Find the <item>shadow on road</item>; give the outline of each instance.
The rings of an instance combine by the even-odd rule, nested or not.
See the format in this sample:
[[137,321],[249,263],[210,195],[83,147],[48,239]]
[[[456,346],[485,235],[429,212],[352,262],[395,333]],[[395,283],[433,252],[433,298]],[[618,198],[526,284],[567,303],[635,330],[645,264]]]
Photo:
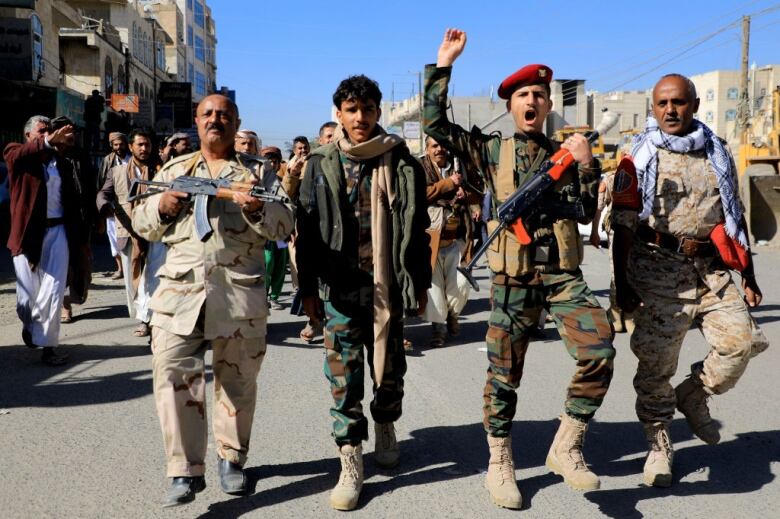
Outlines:
[[117,358],[126,358],[150,355],[148,346],[118,346],[68,345],[69,361],[63,368],[44,365],[40,361],[40,351],[21,346],[15,347],[11,346],[0,348],[0,408],[37,407],[65,407],[118,402],[141,397],[152,393],[151,370],[151,359],[148,364],[150,369],[120,373],[112,375],[91,377],[83,372],[98,363]]
[[[595,473],[606,476],[635,476],[637,488],[588,492],[583,496],[598,505],[603,513],[612,517],[642,517],[636,509],[638,501],[672,495],[722,494],[755,492],[775,479],[769,464],[780,460],[780,430],[738,434],[737,438],[717,446],[697,445],[678,449],[675,459],[675,485],[667,489],[639,486],[647,446],[639,422],[603,422],[593,421],[585,447],[585,455]],[[402,460],[398,468],[386,471],[377,469],[370,452],[364,455],[366,478],[359,505],[364,508],[373,498],[405,487],[422,485],[477,475],[487,470],[488,453],[483,426],[479,423],[470,425],[433,427],[411,432],[412,439],[400,442]],[[306,477],[301,480],[271,488],[252,495],[212,504],[202,518],[235,517],[281,503],[320,493],[326,503],[329,491],[337,481],[340,468],[338,458],[334,458],[248,468],[247,472],[253,490],[259,480],[275,477]],[[555,420],[516,422],[513,431],[513,445],[524,510],[531,509],[534,497],[540,490],[563,481],[550,472],[527,478],[523,476],[523,470],[543,466],[548,449],[559,423]],[[671,425],[672,439],[679,443],[693,436],[682,418]],[[709,467],[709,477],[700,481],[681,483],[680,479]],[[369,481],[376,473],[391,476],[388,481]],[[474,482],[481,487],[474,492],[483,492],[481,477]],[[491,506],[486,496],[486,511]]]
[[[666,496],[684,496],[751,493],[758,491],[776,478],[771,469],[772,463],[780,462],[780,430],[736,434],[737,438],[715,446],[710,446],[700,443],[693,446],[680,449],[675,452],[673,486],[665,489],[644,486],[639,484],[635,487],[585,493],[585,497],[599,506],[601,512],[612,518],[640,518],[644,515],[636,508],[642,500],[662,498]],[[641,474],[644,458],[615,461],[608,464],[610,469],[618,472],[637,473],[637,481],[641,483]],[[695,473],[699,473],[696,481],[680,481]],[[733,512],[735,516],[741,514]]]

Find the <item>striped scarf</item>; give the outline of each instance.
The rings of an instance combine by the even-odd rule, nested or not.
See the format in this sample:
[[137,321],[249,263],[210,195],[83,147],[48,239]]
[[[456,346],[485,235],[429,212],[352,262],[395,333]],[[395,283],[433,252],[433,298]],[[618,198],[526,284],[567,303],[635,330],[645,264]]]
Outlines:
[[728,236],[738,241],[745,249],[749,249],[746,230],[743,224],[743,210],[737,195],[736,169],[731,155],[720,140],[709,127],[697,120],[693,120],[691,132],[683,136],[670,135],[660,129],[655,117],[649,116],[645,130],[634,138],[632,153],[642,197],[642,211],[639,216],[641,220],[647,219],[652,212],[656,191],[657,182],[658,148],[677,153],[685,153],[704,150],[717,178],[725,220],[725,229]]

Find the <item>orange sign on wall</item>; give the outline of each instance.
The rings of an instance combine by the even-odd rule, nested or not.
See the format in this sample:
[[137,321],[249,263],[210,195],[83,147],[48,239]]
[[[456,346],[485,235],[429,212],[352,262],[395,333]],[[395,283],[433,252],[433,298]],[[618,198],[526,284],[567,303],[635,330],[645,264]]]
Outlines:
[[139,96],[136,94],[111,94],[111,105],[114,110],[117,111],[123,110],[128,113],[139,113]]

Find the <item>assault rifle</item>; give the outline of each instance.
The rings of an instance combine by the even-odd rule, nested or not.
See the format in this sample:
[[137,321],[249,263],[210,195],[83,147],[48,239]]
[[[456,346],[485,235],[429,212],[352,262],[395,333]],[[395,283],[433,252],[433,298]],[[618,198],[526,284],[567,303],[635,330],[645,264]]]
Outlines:
[[[563,174],[573,163],[574,159],[568,149],[561,148],[551,157],[544,162],[532,179],[521,186],[504,202],[497,209],[497,216],[499,224],[476,252],[469,263],[464,267],[457,267],[458,271],[465,276],[475,291],[479,291],[479,287],[471,272],[477,262],[486,251],[492,242],[507,228],[511,228],[521,245],[529,245],[532,241],[531,235],[522,220],[537,211],[542,196]],[[604,133],[613,127],[618,121],[618,115],[610,112],[605,112],[602,120],[596,130],[585,134],[589,143],[595,142],[600,134]]]
[[[184,175],[176,178],[171,182],[160,182],[136,179],[132,181],[128,198],[129,202],[145,198],[166,191],[177,191],[186,193],[195,198],[194,205],[194,214],[196,231],[201,242],[207,240],[213,231],[208,218],[208,201],[210,196],[225,200],[232,200],[235,193],[243,193],[266,202],[290,203],[290,198],[270,192],[262,186],[246,182],[233,182],[225,178],[209,179]],[[140,185],[150,186],[144,193],[137,193]]]

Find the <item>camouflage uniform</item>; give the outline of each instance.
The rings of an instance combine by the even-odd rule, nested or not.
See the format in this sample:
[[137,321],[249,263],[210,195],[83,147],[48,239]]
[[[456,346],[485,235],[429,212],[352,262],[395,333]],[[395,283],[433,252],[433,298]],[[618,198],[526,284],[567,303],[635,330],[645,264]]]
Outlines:
[[[210,342],[212,346],[215,396],[213,428],[219,457],[242,466],[246,460],[256,397],[256,379],[266,348],[265,342],[267,309],[264,285],[264,240],[282,239],[290,233],[293,225],[292,211],[280,203],[266,203],[259,212],[247,215],[233,201],[214,199],[209,200],[209,220],[214,231],[204,243],[197,238],[191,204],[171,221],[163,219],[158,210],[160,195],[153,195],[135,209],[132,224],[137,233],[149,241],[162,241],[168,248],[166,263],[159,269],[160,284],[152,298],[152,337],[154,393],[164,439],[169,477],[203,475],[207,441],[204,365],[204,355]],[[166,164],[155,179],[168,182],[183,174],[211,179],[205,160],[197,153],[180,157]],[[219,177],[241,182],[248,182],[250,173],[242,161],[232,157],[223,167]]]
[[[702,383],[707,394],[720,394],[733,387],[744,371],[752,354],[766,347],[767,342],[753,321],[729,272],[712,251],[711,255],[689,258],[681,254],[634,238],[627,273],[629,281],[645,305],[634,313],[635,329],[631,338],[631,348],[639,361],[634,383],[637,394],[636,411],[641,422],[670,424],[675,411],[676,398],[670,379],[676,372],[679,353],[685,335],[693,323],[697,325],[712,348],[704,360],[693,365],[692,372]],[[717,178],[704,152],[676,153],[659,148],[657,187],[653,210],[647,221],[642,223],[657,232],[708,241],[711,230],[724,219]],[[613,225],[621,225],[635,232],[640,225],[637,211],[614,207],[613,212]]]
[[[606,316],[584,281],[579,266],[582,259],[582,242],[574,220],[552,214],[541,215],[532,222],[534,243],[529,247],[521,247],[511,231],[502,233],[488,251],[488,259],[494,278],[491,290],[491,310],[487,340],[489,366],[484,394],[484,423],[486,431],[493,437],[509,437],[517,399],[515,391],[520,382],[530,331],[535,325],[543,308],[548,310],[555,320],[567,350],[577,362],[577,370],[568,389],[565,412],[579,421],[588,421],[601,403],[611,381],[614,350],[611,344],[611,329]],[[451,68],[427,66],[425,73],[425,131],[457,156],[470,159],[485,181],[494,199],[492,220],[488,224],[488,233],[497,227],[495,208],[516,188],[530,179],[546,157],[553,154],[556,146],[544,137],[516,135],[514,140],[504,141],[498,134],[485,135],[476,127],[470,132],[446,120],[447,91]],[[592,202],[585,211],[592,216],[595,209],[595,191],[600,175],[600,166],[569,168],[555,185],[544,202]],[[513,142],[514,150],[509,149],[509,157],[515,165],[507,183],[507,175],[499,175],[499,158]],[[544,244],[549,244],[549,250],[559,249],[559,253],[546,258],[539,256]]]
[[[327,321],[324,330],[326,353],[324,372],[330,384],[332,396],[333,436],[338,445],[360,445],[368,436],[367,420],[362,409],[366,360],[372,380],[376,379],[373,365],[374,275],[371,229],[371,181],[375,158],[359,162],[348,159],[333,143],[316,149],[307,163],[300,190],[297,249],[300,289],[304,297],[319,293],[323,296]],[[390,229],[393,251],[393,282],[390,288],[390,324],[385,366],[381,386],[374,384],[371,414],[377,425],[395,422],[402,414],[403,382],[406,366],[403,344],[403,309],[416,309],[416,294],[430,286],[430,263],[418,261],[419,255],[429,254],[426,229],[428,222],[425,201],[425,178],[420,166],[403,145],[393,148],[392,166],[395,172],[396,212]]]

